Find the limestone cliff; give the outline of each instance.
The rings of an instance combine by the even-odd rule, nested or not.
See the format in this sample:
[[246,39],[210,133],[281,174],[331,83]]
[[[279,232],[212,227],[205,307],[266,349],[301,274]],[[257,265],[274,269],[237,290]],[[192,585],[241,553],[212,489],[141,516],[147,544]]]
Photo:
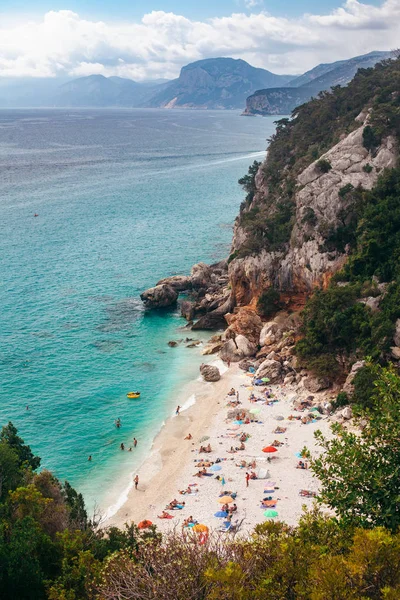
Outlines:
[[[349,212],[351,197],[340,192],[346,186],[372,188],[383,168],[395,167],[398,154],[397,144],[393,136],[385,137],[372,156],[363,145],[363,137],[365,114],[358,117],[358,127],[296,176],[296,190],[293,201],[294,205],[293,225],[288,243],[279,251],[262,250],[255,254],[232,260],[229,266],[229,274],[235,305],[240,306],[254,304],[263,290],[272,286],[280,291],[283,298],[293,307],[303,305],[306,298],[316,286],[325,287],[333,273],[340,269],[346,260],[347,250],[330,249],[326,242],[328,235],[342,224],[343,215]],[[268,194],[268,182],[264,172],[265,164],[260,166],[256,179],[256,192],[249,210],[264,202]],[[243,227],[239,219],[236,223],[232,247],[232,254],[239,252],[252,232]],[[322,158],[332,166],[327,173],[322,172],[318,165]]]

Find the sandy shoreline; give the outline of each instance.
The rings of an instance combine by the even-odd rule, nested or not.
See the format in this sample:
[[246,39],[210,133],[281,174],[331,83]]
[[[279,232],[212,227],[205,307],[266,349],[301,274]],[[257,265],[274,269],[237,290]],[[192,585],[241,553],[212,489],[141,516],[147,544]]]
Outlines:
[[[242,521],[242,530],[249,531],[258,523],[265,521],[264,512],[260,502],[263,497],[270,496],[277,500],[278,518],[292,525],[297,523],[304,504],[310,506],[313,500],[299,496],[300,489],[318,490],[317,482],[310,471],[296,468],[298,461],[296,454],[306,445],[314,455],[317,451],[313,432],[320,428],[326,435],[329,431],[329,423],[325,416],[316,422],[305,425],[297,420],[287,420],[288,415],[304,415],[293,410],[292,400],[301,396],[292,388],[277,385],[269,387],[279,401],[271,406],[261,403],[251,404],[248,399],[251,392],[247,388],[251,379],[236,365],[232,365],[217,383],[193,382],[189,389],[196,397],[196,403],[178,416],[168,420],[154,441],[151,452],[138,471],[139,479],[138,490],[131,489],[123,506],[105,524],[122,526],[126,522],[150,519],[162,530],[180,526],[184,519],[191,516],[211,529],[218,529],[223,521],[213,516],[221,508],[217,500],[223,488],[215,475],[224,475],[226,489],[237,493],[236,503],[238,510],[234,520]],[[261,423],[251,423],[232,430],[232,423],[227,421],[227,393],[233,387],[240,392],[241,407],[249,409],[257,407],[260,411],[257,417]],[[275,483],[275,493],[264,494],[265,480],[252,480],[246,488],[246,470],[235,465],[242,460],[251,461],[256,460],[257,468],[268,468],[270,476],[267,480]],[[202,458],[214,461],[220,457],[222,469],[211,477],[198,478],[193,476],[197,471],[195,461]],[[168,511],[175,516],[172,520],[162,520],[157,517],[173,498],[186,501],[184,510]],[[239,443],[234,436],[243,431],[250,435],[245,450],[230,454],[228,450]],[[277,439],[283,443],[270,461],[262,448]],[[205,455],[198,452],[202,436],[208,436],[213,452]],[[182,496],[177,492],[196,482],[198,494]],[[278,425],[287,429],[283,435],[272,433]],[[190,431],[193,437],[191,441],[183,440]],[[255,388],[256,396],[261,396],[259,389]],[[285,419],[276,421],[278,415]]]

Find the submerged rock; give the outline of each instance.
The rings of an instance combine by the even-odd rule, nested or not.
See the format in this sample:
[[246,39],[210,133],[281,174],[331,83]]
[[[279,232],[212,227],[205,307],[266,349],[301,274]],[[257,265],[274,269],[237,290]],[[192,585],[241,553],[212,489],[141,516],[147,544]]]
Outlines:
[[178,293],[175,289],[170,286],[166,284],[162,284],[149,289],[142,293],[140,297],[146,308],[163,308],[171,306],[175,304],[178,297]]
[[214,382],[219,381],[221,377],[219,369],[215,366],[210,365],[206,364],[202,364],[200,367],[200,372],[204,380],[208,382]]

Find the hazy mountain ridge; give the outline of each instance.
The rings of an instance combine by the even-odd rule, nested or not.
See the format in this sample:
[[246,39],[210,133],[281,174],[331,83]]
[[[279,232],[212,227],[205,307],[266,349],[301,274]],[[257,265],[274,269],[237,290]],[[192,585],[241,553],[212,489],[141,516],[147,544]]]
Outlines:
[[319,65],[299,77],[292,80],[284,87],[262,89],[257,91],[246,100],[246,108],[244,114],[249,115],[259,114],[263,115],[272,114],[290,114],[295,107],[306,102],[322,91],[328,90],[337,85],[346,85],[352,80],[358,69],[372,67],[377,63],[392,56],[391,52],[375,52],[328,64]]
[[216,58],[203,60],[192,63],[182,68],[179,78],[169,84],[151,99],[150,105],[154,107],[172,107],[228,109],[243,107],[243,100],[250,90],[255,90],[261,84],[271,86],[286,83],[293,78],[289,75],[277,75],[266,70],[253,67],[243,60],[227,58]]

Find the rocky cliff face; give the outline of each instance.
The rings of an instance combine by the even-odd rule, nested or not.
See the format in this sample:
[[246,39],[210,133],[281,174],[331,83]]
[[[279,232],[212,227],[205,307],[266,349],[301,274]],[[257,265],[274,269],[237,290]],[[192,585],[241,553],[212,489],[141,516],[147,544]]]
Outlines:
[[[262,292],[269,286],[279,290],[284,301],[292,308],[300,308],[315,287],[326,287],[332,275],[342,267],[347,258],[347,250],[330,249],[327,240],[328,234],[338,228],[343,222],[343,215],[348,213],[350,198],[342,191],[345,186],[372,188],[383,168],[395,166],[398,154],[395,139],[391,136],[385,138],[372,157],[363,145],[363,133],[366,115],[361,115],[358,119],[359,127],[344,138],[316,161],[311,164],[297,176],[294,198],[294,223],[289,242],[283,251],[271,251],[263,250],[257,254],[231,260],[229,268],[233,304],[237,306],[254,305]],[[262,164],[256,178],[256,192],[249,210],[264,202],[269,193]],[[250,235],[237,220],[231,253],[238,252]],[[319,166],[321,159],[332,165],[328,172],[323,173]]]
[[266,70],[253,67],[244,61],[227,58],[214,58],[198,61],[182,68],[179,78],[164,87],[160,93],[155,95],[147,105],[157,107],[172,108],[176,107],[214,109],[227,109],[242,108],[245,102],[246,97],[258,88],[262,87],[286,84],[293,77],[281,75],[276,75]]

